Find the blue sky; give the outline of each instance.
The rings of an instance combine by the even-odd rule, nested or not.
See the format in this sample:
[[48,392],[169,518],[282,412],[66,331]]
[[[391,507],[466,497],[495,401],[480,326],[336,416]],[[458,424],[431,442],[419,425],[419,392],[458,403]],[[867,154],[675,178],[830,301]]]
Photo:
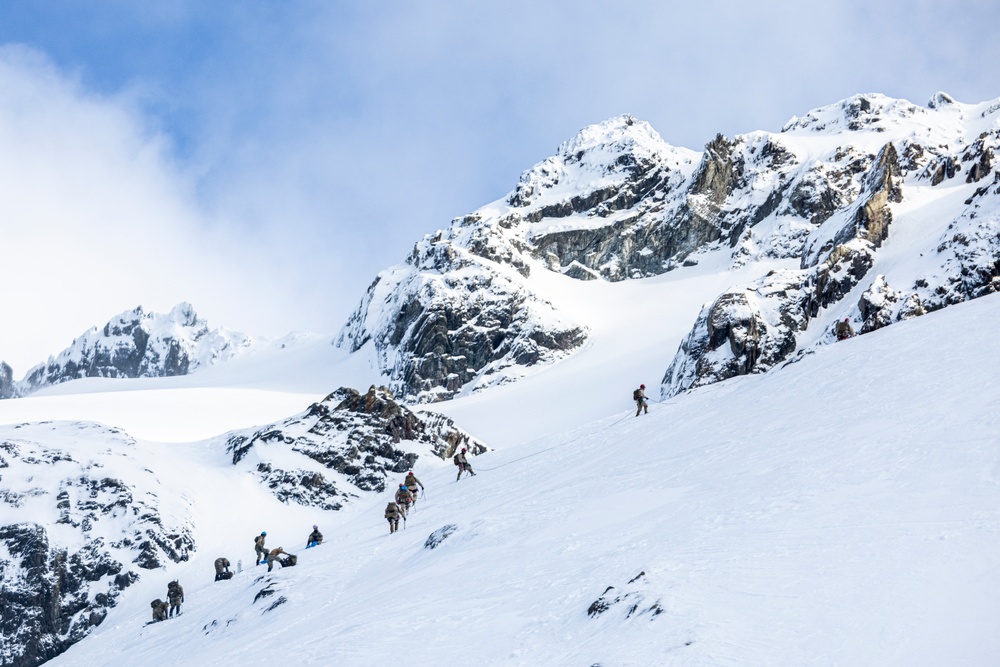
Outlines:
[[[871,2],[539,2],[326,2],[310,1],[214,3],[180,0],[144,4],[118,0],[14,0],[0,5],[0,128],[10,133],[0,152],[15,180],[0,206],[0,245],[32,263],[15,267],[33,276],[17,294],[0,297],[0,308],[36,322],[44,335],[0,334],[0,357],[13,362],[17,376],[87,327],[140,303],[158,311],[186,299],[214,323],[269,336],[297,330],[336,332],[377,271],[404,258],[415,240],[513,189],[520,172],[549,155],[583,126],[626,112],[650,122],[669,143],[699,149],[716,134],[778,129],[789,117],[860,92],[881,92],[923,104],[938,89],[970,103],[1000,96],[995,29],[1000,12],[992,2]],[[76,192],[82,175],[70,165],[88,163],[85,192]],[[101,243],[113,237],[113,256],[102,256]],[[34,190],[56,195],[40,207]],[[21,174],[25,159],[40,166]]]

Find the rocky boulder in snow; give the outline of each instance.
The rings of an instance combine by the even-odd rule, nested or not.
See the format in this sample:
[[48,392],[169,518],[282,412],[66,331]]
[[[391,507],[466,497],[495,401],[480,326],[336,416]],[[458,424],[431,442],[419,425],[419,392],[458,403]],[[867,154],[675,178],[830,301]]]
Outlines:
[[123,590],[138,580],[145,570],[156,569],[168,562],[186,561],[194,546],[190,524],[163,516],[163,500],[166,496],[154,474],[133,459],[134,441],[120,431],[89,423],[46,423],[3,427],[0,431],[0,467],[4,486],[0,491],[0,510],[8,520],[0,529],[0,664],[33,667],[59,654],[84,637],[104,620]]
[[[486,446],[455,426],[451,419],[435,413],[415,413],[397,402],[387,389],[371,387],[364,395],[350,388],[341,388],[301,414],[257,430],[229,434],[225,449],[231,455],[233,464],[249,467],[280,500],[336,511],[351,498],[365,492],[384,492],[390,475],[402,475],[412,468],[419,456],[425,454],[447,459],[461,446],[474,454],[486,452]],[[288,466],[290,451],[298,463],[293,467]]]

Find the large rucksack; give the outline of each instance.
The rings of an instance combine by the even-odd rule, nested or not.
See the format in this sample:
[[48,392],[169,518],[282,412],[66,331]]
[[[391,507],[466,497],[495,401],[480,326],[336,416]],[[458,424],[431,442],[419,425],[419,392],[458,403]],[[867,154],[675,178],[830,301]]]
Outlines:
[[456,466],[462,465],[461,464],[461,460],[460,462],[459,454],[457,454],[453,457],[453,461]]
[[641,399],[641,393],[640,389],[635,389],[633,393],[633,400],[637,401]]

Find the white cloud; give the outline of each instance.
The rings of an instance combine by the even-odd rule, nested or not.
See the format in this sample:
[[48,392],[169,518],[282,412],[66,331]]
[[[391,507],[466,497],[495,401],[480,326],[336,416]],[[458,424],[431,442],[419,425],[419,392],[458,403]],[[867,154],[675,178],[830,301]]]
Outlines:
[[147,130],[133,100],[127,97],[103,98],[86,93],[73,78],[57,70],[42,54],[25,48],[0,48],[0,244],[4,281],[0,296],[4,325],[0,330],[0,356],[14,367],[16,376],[68,345],[74,336],[122,311],[142,304],[146,309],[165,310],[186,299],[211,320],[236,328],[232,320],[254,323],[254,317],[246,317],[247,300],[260,293],[266,303],[280,283],[251,256],[242,257],[247,248],[225,245],[194,202],[192,183],[172,164],[168,140]]

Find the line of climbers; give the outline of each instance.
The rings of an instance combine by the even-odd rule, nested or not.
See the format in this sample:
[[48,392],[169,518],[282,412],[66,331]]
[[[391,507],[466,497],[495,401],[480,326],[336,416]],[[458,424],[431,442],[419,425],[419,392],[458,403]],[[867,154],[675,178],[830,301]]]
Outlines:
[[417,485],[422,492],[425,488],[422,482],[415,476],[413,472],[409,471],[395,493],[393,500],[389,501],[384,513],[384,517],[389,524],[390,534],[397,531],[400,518],[404,520],[404,528],[407,514],[415,506],[417,498]]
[[[394,499],[388,503],[384,515],[390,526],[390,534],[397,531],[400,518],[405,522],[407,514],[415,507],[418,496],[416,490],[418,486],[424,492],[425,486],[410,470],[395,493]],[[297,565],[297,556],[287,552],[281,547],[269,550],[265,546],[267,532],[263,531],[254,538],[255,566],[267,562],[268,572],[272,571],[274,563],[278,562],[283,568]],[[180,616],[180,606],[183,601],[183,591],[177,581],[173,581],[168,585],[169,613],[167,604],[158,598],[151,603],[153,610],[153,621],[160,621],[173,616],[175,608]],[[215,581],[231,579],[234,575],[230,569],[231,563],[226,557],[219,557],[214,561],[215,573]],[[467,448],[463,448],[452,458],[458,469],[458,480],[463,472],[467,472],[472,476],[476,475],[466,458]],[[306,549],[322,544],[323,536],[316,525],[312,525],[313,530],[307,538]]]

